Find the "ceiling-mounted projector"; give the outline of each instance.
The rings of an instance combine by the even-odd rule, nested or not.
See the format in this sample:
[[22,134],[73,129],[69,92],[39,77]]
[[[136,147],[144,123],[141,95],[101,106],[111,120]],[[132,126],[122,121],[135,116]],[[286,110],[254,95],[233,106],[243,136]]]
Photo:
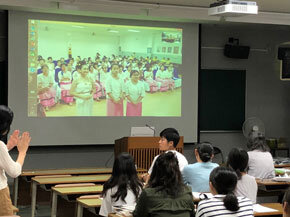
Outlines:
[[256,2],[249,1],[231,0],[223,0],[214,3],[210,5],[210,7],[208,11],[208,15],[215,16],[232,16],[230,17],[238,16],[258,14],[258,7],[256,4]]

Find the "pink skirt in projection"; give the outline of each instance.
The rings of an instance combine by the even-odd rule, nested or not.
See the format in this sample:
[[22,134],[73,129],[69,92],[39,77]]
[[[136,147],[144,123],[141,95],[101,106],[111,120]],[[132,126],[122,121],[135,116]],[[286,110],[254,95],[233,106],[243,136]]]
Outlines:
[[60,82],[61,94],[61,99],[66,103],[72,103],[74,98],[69,93],[71,86],[71,82]]
[[46,107],[50,107],[54,105],[55,105],[55,101],[56,91],[52,86],[49,90],[41,94],[39,94],[39,99],[41,104]]
[[138,103],[139,104],[134,104],[130,102],[127,102],[126,116],[141,116],[142,114],[142,102]]
[[157,78],[156,81],[161,82],[161,84],[160,91],[163,92],[167,91],[169,88],[169,82],[165,79],[161,79]]
[[101,83],[95,82],[96,88],[96,92],[93,97],[94,99],[99,98],[102,96],[102,88],[100,84]]
[[107,116],[123,116],[123,100],[121,100],[121,103],[114,103],[111,99],[107,99]]
[[146,82],[147,84],[148,82],[149,87],[149,91],[152,93],[158,91],[158,85],[156,81],[151,79],[147,79]]

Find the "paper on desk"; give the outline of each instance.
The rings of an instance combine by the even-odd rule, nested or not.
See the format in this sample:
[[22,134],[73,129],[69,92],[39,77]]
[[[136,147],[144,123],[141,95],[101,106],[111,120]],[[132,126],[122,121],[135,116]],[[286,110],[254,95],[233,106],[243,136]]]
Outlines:
[[192,192],[193,198],[197,200],[199,199],[203,199],[207,198],[203,195],[206,195],[208,199],[209,198],[212,198],[214,196],[210,193],[204,193],[196,192]]
[[266,207],[259,204],[254,204],[253,207],[254,212],[260,213],[269,212],[277,212],[278,210]]

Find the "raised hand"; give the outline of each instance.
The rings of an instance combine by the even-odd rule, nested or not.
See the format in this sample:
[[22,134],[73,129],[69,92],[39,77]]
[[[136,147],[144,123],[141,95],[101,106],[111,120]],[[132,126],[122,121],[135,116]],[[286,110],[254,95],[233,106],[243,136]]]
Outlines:
[[25,154],[27,151],[30,144],[31,137],[30,136],[29,132],[24,132],[20,138],[18,143],[17,148],[19,152],[20,153]]
[[15,130],[10,136],[8,141],[7,144],[7,149],[10,151],[11,150],[18,144],[19,140],[19,130]]

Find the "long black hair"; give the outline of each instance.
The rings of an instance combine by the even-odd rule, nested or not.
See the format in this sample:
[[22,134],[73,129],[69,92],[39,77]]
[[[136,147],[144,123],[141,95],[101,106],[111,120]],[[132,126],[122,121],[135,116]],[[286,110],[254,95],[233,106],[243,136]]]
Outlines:
[[169,152],[165,153],[162,153],[157,159],[154,164],[152,172],[148,183],[148,187],[152,188],[156,188],[156,191],[164,191],[169,195],[176,197],[180,194],[179,193],[183,191],[185,186],[182,180],[181,172],[180,171],[177,158],[173,152]]
[[221,194],[226,195],[223,200],[225,208],[231,211],[235,211],[239,210],[239,206],[237,197],[233,193],[236,187],[237,181],[237,176],[235,172],[230,168],[222,167],[217,167],[211,172],[210,177],[210,181],[213,186],[218,194]]
[[107,182],[104,183],[102,195],[105,196],[107,191],[112,188],[116,186],[118,188],[117,192],[111,197],[116,201],[120,199],[124,201],[125,203],[125,199],[127,195],[127,191],[129,187],[130,188],[134,194],[136,198],[137,199],[142,189],[142,184],[137,175],[137,173],[133,157],[130,154],[126,153],[122,153],[115,159],[113,167],[112,174],[112,175]]
[[8,134],[10,130],[10,126],[13,120],[14,115],[11,109],[8,107],[4,105],[0,105],[0,139],[4,136]]
[[237,148],[233,148],[228,155],[227,166],[232,168],[236,173],[238,177],[238,179],[241,179],[242,174],[241,173],[247,171],[249,158],[248,154],[245,150]]
[[257,150],[264,152],[269,152],[270,150],[270,149],[266,143],[266,141],[265,137],[262,133],[252,132],[251,134],[250,132],[247,142],[247,146],[250,151]]
[[207,142],[202,142],[204,143],[200,143],[197,148],[197,151],[201,160],[204,162],[206,162],[210,161],[213,155],[214,151],[213,146],[212,147],[211,143]]

